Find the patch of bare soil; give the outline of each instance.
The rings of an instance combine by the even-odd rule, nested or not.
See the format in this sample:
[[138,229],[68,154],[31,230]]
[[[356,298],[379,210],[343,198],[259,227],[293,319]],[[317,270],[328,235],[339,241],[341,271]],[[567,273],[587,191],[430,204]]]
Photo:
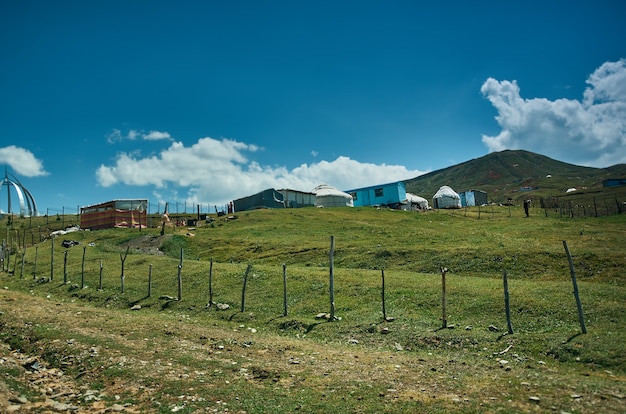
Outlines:
[[[0,342],[0,372],[11,372],[0,377],[0,412],[67,412],[82,413],[179,411],[187,401],[202,401],[215,412],[224,412],[224,401],[210,401],[210,383],[217,374],[221,382],[232,383],[243,381],[263,387],[271,385],[287,389],[311,389],[315,395],[333,384],[383,383],[389,385],[391,399],[429,399],[448,398],[452,390],[441,395],[442,384],[438,381],[426,382],[424,376],[431,377],[430,362],[410,358],[394,352],[370,352],[358,346],[329,348],[319,343],[289,338],[261,336],[255,329],[241,325],[231,331],[187,322],[189,315],[173,316],[171,321],[138,311],[121,312],[85,306],[78,303],[57,302],[14,291],[0,290],[0,325],[3,331],[18,335],[25,349],[16,349],[15,345]],[[190,383],[207,382],[207,390],[194,389]],[[194,362],[184,365],[175,363],[180,358]],[[420,384],[419,390],[410,385],[417,380]],[[177,384],[174,391],[166,384]],[[238,402],[230,401],[228,406],[232,407]],[[184,395],[181,390],[194,390]],[[118,372],[114,377],[106,372]]]
[[[502,393],[508,386],[522,386],[530,396],[541,395],[544,382],[563,393],[571,393],[567,377],[560,377],[556,366],[537,364],[528,371],[528,361],[513,366],[513,360],[503,365],[502,354],[486,357],[475,365],[476,358],[451,359],[444,354],[402,352],[401,348],[367,347],[353,340],[340,344],[324,344],[312,340],[261,334],[255,327],[242,325],[222,327],[196,322],[193,315],[111,310],[43,298],[16,291],[0,290],[0,330],[4,343],[0,342],[0,412],[144,413],[149,412],[194,412],[193,407],[202,406],[202,412],[242,412],[237,390],[249,383],[254,387],[287,390],[286,395],[308,394],[321,397],[334,389],[349,399],[351,391],[370,390],[389,403],[389,412],[394,412],[393,403],[410,402],[424,411],[434,402],[452,412],[480,411],[493,412],[508,406],[513,412],[546,412],[546,407],[562,405],[558,396],[542,395],[541,406],[527,397],[507,402],[510,397]],[[566,395],[568,412],[573,404],[576,412],[622,412],[626,406],[622,396],[614,397],[604,392],[589,392],[574,401]],[[362,406],[354,412],[367,412],[367,407]],[[221,397],[213,397],[219,386]],[[354,399],[355,408],[361,402]]]
[[121,244],[123,248],[129,247],[133,252],[152,255],[163,255],[164,253],[160,250],[163,243],[167,240],[173,236],[170,234],[166,234],[162,236],[147,235],[143,235],[133,239]]

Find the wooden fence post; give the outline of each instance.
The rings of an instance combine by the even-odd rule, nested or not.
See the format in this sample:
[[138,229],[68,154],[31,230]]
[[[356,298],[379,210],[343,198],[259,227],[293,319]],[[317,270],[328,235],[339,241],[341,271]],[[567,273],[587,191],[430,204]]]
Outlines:
[[209,298],[208,307],[211,307],[213,303],[213,289],[212,285],[213,269],[213,259],[211,256],[210,260],[209,275]]
[[67,256],[68,250],[66,250],[64,251],[63,272],[63,284],[67,284]]
[[[15,256],[13,270],[12,272],[14,276],[16,274],[16,270],[19,253],[19,247],[18,247],[15,252]],[[17,242],[18,246],[19,244],[19,239]]]
[[99,290],[101,290],[103,289],[103,285],[102,281],[103,277],[103,264],[102,260],[100,260],[99,275]]
[[381,269],[381,292],[382,306],[383,320],[387,320],[386,308],[385,297],[385,280],[384,269]]
[[23,277],[24,268],[26,252],[26,247],[24,247],[24,251],[22,255],[21,267],[20,274],[20,279],[24,278]]
[[183,256],[183,248],[181,248],[180,251],[180,259],[178,267],[178,278],[177,276],[178,282],[178,301],[182,301],[182,276]]
[[507,271],[505,270],[504,269],[503,275],[504,295],[506,316],[508,332],[510,334],[514,334],[511,321],[510,307],[509,302],[508,279]]
[[582,306],[579,295],[576,278],[573,262],[570,252],[567,245],[566,241],[564,239],[563,244],[568,260],[573,284],[574,294],[576,300],[578,312],[579,320],[581,328],[583,334],[586,334],[587,332],[585,324]]
[[442,293],[442,328],[446,328],[447,326],[447,316],[446,309],[447,305],[446,296],[446,274],[448,270],[447,268],[441,266]]
[[81,289],[84,289],[85,287],[85,262],[86,250],[86,246],[83,246],[83,251],[81,269]]
[[52,238],[51,241],[51,250],[50,269],[50,281],[52,281],[54,276],[54,238]]
[[149,265],[148,282],[148,292],[147,296],[150,297],[151,297],[152,285],[152,271],[153,265],[151,264]]
[[333,321],[335,320],[335,309],[334,286],[334,236],[331,235],[330,238],[329,263],[330,274],[329,276],[330,280],[329,284],[330,302],[330,320]]
[[286,264],[284,263],[282,264],[283,274],[283,301],[284,309],[283,316],[287,316],[288,315],[288,311],[287,290],[287,283],[286,268]]
[[38,245],[36,245],[35,248],[35,253],[33,269],[33,280],[37,279],[36,278],[36,272],[38,253]]
[[126,258],[129,251],[130,246],[127,246],[127,248],[125,253],[123,256],[120,252],[121,268],[121,277],[120,275],[121,281],[121,293],[124,293],[125,289],[125,278],[124,267]]

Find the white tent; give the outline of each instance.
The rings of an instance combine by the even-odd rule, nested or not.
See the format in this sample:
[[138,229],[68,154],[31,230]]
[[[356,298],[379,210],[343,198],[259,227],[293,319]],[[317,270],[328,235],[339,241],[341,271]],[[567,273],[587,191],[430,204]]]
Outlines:
[[328,185],[323,184],[314,188],[311,192],[315,194],[315,207],[327,207],[344,206],[353,207],[353,199],[351,195]]
[[429,209],[429,207],[427,199],[411,193],[406,193],[406,198],[405,202],[411,210],[412,209],[418,209],[425,210]]
[[460,197],[453,189],[448,186],[442,186],[433,197],[433,207],[438,209],[447,208],[462,208]]

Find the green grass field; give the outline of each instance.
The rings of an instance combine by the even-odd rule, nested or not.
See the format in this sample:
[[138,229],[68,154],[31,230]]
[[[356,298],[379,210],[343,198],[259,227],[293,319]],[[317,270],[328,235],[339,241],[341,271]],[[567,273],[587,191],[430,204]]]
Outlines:
[[[158,228],[79,231],[55,238],[53,256],[51,238],[30,246],[48,231],[42,218],[14,220],[10,229],[0,226],[0,233],[12,251],[1,274],[1,339],[11,349],[38,355],[47,365],[65,370],[78,387],[108,390],[101,400],[108,404],[123,401],[129,411],[142,412],[455,412],[624,412],[626,388],[626,274],[626,215],[580,219],[546,216],[538,208],[526,219],[521,208],[491,207],[470,209],[421,213],[363,208],[290,209],[244,212],[190,228],[168,228],[162,238]],[[568,245],[574,263],[587,333],[582,335],[564,243]],[[334,322],[316,315],[330,312],[330,236],[334,236]],[[507,334],[502,275],[507,271],[513,334]],[[17,371],[2,371],[7,388],[29,394]],[[446,329],[442,319],[442,267],[446,269]],[[284,316],[283,268],[285,272],[288,314]],[[383,320],[382,271],[385,277],[385,311],[389,321]],[[128,248],[122,293],[121,260]],[[82,244],[66,249],[60,244],[66,238]],[[244,276],[249,265],[244,308],[242,312]],[[182,256],[180,301],[178,278],[181,250]],[[96,409],[83,400],[80,407]]]

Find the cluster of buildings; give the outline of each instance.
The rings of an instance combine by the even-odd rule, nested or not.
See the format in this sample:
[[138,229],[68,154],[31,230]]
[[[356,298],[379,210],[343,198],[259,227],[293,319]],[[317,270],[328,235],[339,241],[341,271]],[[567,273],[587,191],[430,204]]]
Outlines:
[[[252,195],[234,200],[234,211],[243,211],[264,208],[295,208],[312,206],[319,207],[327,207],[346,206],[350,207],[373,206],[382,206],[394,209],[411,210],[427,210],[431,208],[427,199],[407,192],[403,181],[342,191],[327,185],[319,185],[310,192],[305,192],[289,189],[275,189],[271,188]],[[432,198],[432,208],[462,208],[460,207],[482,205],[487,203],[487,193],[479,190],[469,190],[458,194],[448,186],[443,186]]]
[[[457,193],[448,186],[442,186],[432,199],[432,208],[427,199],[407,192],[403,181],[342,191],[328,185],[318,185],[310,193],[291,189],[267,189],[252,195],[233,200],[228,213],[267,208],[335,207],[360,207],[364,206],[383,207],[402,210],[422,210],[452,208],[487,204],[487,192],[474,190]],[[148,227],[148,199],[125,199],[123,200],[114,200],[81,208],[80,217],[80,227],[86,229],[98,229],[116,227]]]
[[[255,194],[234,200],[229,204],[229,213],[265,208],[335,207],[349,207],[376,206],[406,210],[427,210],[431,208],[427,199],[407,192],[403,181],[342,191],[328,185],[319,185],[309,192],[287,189],[267,189]],[[117,199],[80,208],[80,227],[86,229],[99,229],[115,227],[143,228],[148,226],[148,199]],[[447,208],[459,208],[467,206],[487,204],[487,195],[484,191],[470,190],[458,194],[449,187],[443,185],[433,197],[431,206],[436,209]],[[12,212],[11,187],[16,191],[20,209],[20,215],[37,215],[35,200],[25,187],[5,170],[5,176],[0,185],[7,187],[8,211]]]

